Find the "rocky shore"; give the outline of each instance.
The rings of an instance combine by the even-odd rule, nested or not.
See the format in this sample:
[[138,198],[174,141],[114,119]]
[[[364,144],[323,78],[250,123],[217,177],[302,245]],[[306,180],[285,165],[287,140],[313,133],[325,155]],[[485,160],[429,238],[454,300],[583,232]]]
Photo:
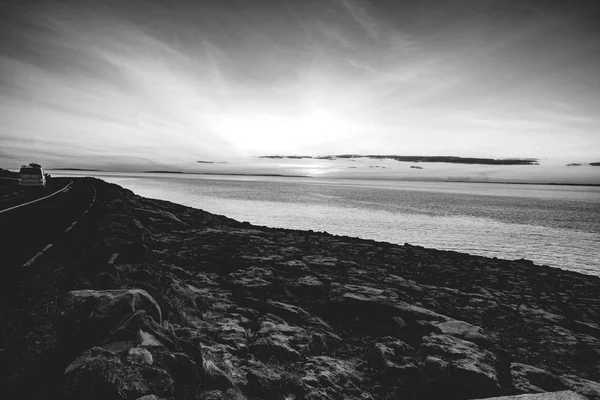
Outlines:
[[20,391],[18,398],[51,398],[119,400],[196,399],[469,399],[570,390],[588,399],[600,399],[600,278],[535,265],[525,260],[510,261],[332,235],[322,232],[285,230],[256,226],[172,203],[144,198],[118,186],[94,179],[99,201],[86,231],[70,244],[70,251],[20,276],[13,309],[3,308],[3,345],[0,356],[7,389]]

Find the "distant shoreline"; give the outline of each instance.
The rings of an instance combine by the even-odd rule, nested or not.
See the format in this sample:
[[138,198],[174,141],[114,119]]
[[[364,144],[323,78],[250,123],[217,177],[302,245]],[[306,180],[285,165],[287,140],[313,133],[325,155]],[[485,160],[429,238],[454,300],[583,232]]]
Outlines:
[[220,173],[214,172],[216,173],[206,172],[193,172],[171,171],[143,171],[143,173],[165,173],[163,174],[171,173],[175,174],[198,175],[213,175],[236,176],[255,176],[278,177],[286,177],[309,178],[313,178],[305,175],[296,175],[274,174],[260,174],[238,173]]
[[[540,182],[522,182],[500,181],[453,180],[441,179],[436,178],[428,179],[415,179],[399,177],[398,178],[386,177],[338,177],[333,177],[319,176],[318,179],[343,180],[371,180],[375,182],[384,180],[385,181],[420,182],[464,183],[504,184],[523,185],[537,185],[568,186],[600,187],[600,184],[592,183],[560,183],[554,182],[550,183]],[[172,171],[164,171],[160,170],[154,171],[143,171],[139,172],[131,171],[110,171],[87,169],[67,168],[53,169],[51,170],[60,171],[102,172],[109,173],[130,173],[134,174],[139,173],[174,174],[185,175],[208,175],[237,176],[275,177],[285,177],[315,179],[315,176],[301,175],[273,174],[230,173],[212,172],[194,172]]]
[[171,171],[157,170],[155,171],[143,171],[143,173],[152,173],[169,174],[167,173],[176,174],[184,174],[184,172],[180,171]]
[[96,172],[104,172],[106,171],[94,169],[73,168],[51,168],[47,170],[62,171],[77,171]]
[[500,181],[496,182],[492,181],[479,181],[457,180],[447,180],[442,182],[447,182],[454,183],[452,182],[463,183],[478,183],[501,184],[510,184],[533,185],[541,185],[564,186],[583,186],[600,187],[600,184],[572,183],[551,183],[529,182],[510,182]]

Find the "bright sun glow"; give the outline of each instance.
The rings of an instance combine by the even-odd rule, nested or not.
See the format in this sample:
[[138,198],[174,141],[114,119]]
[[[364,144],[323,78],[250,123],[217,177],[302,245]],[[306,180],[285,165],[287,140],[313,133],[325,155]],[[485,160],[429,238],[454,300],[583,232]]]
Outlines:
[[259,150],[267,154],[271,151],[277,151],[282,149],[293,152],[299,147],[306,147],[306,145],[317,145],[333,139],[341,139],[353,132],[354,128],[351,124],[326,111],[315,111],[297,118],[287,116],[269,115],[221,116],[215,119],[212,125],[217,134],[235,143],[239,148],[249,150]]

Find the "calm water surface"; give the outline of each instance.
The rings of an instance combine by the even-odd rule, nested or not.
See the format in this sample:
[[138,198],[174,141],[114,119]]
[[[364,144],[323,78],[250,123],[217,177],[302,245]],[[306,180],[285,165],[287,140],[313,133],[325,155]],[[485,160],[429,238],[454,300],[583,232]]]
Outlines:
[[547,265],[600,276],[600,187],[434,182],[332,180],[301,178],[109,173],[94,173],[95,176],[127,188],[142,196],[167,200],[259,225],[274,227],[320,231],[402,244],[406,243],[434,248],[508,259],[529,259],[540,265]]

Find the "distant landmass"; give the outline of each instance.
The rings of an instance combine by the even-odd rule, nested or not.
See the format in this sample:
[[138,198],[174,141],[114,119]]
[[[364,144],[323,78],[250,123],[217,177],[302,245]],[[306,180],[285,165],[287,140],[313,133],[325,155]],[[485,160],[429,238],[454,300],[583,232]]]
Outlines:
[[480,158],[473,158],[449,156],[410,156],[388,155],[369,155],[347,154],[342,155],[310,156],[262,156],[259,158],[272,159],[309,159],[326,160],[349,159],[356,159],[361,158],[382,160],[387,159],[395,160],[401,162],[418,162],[441,163],[470,164],[495,165],[539,165],[539,160],[535,158],[510,158],[502,159]]
[[568,166],[583,166],[587,165],[592,166],[600,166],[600,162],[592,162],[590,163],[570,163],[565,165]]
[[183,172],[179,171],[175,171],[157,170],[153,170],[149,171],[144,171],[144,173],[151,173],[168,174],[166,173],[175,174],[183,174]]
[[51,168],[51,170],[60,171],[83,171],[96,172],[100,172],[103,170],[93,169],[74,168]]
[[285,177],[308,178],[313,178],[310,176],[302,175],[280,174],[272,174],[250,173],[231,173],[221,172],[223,173],[215,172],[214,173],[208,172],[202,172],[200,173],[191,173],[197,175],[215,175],[238,176],[250,176],[273,177]]

